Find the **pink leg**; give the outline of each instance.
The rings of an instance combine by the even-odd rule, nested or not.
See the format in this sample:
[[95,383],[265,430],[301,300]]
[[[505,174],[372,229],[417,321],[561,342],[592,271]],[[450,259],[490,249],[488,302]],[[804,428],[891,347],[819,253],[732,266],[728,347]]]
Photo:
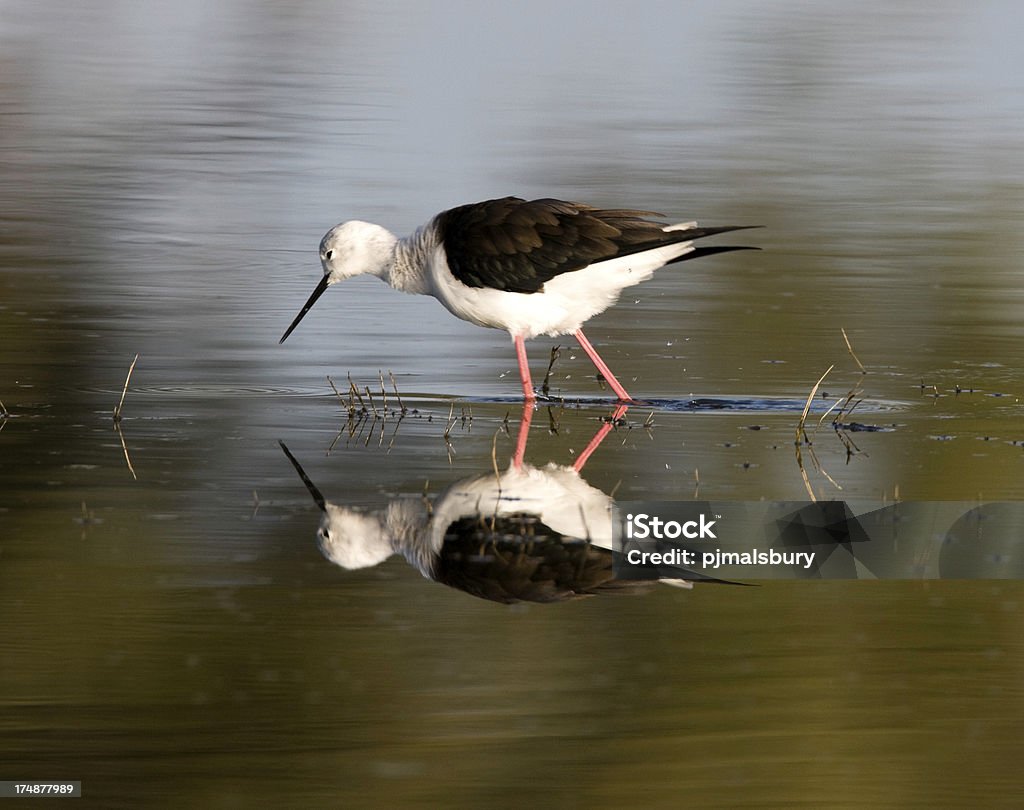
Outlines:
[[633,402],[632,398],[611,372],[607,365],[600,356],[580,329],[573,334],[581,346],[588,355],[600,373],[605,379],[620,400],[626,402]]
[[628,409],[629,405],[623,404],[618,406],[608,421],[605,422],[576,460],[572,468],[579,473],[583,468],[589,458],[595,451],[624,415]]
[[525,347],[524,339],[518,335],[513,337],[516,350],[520,374],[523,388],[524,398],[530,402],[536,399],[532,384]]
[[524,402],[517,438],[515,453],[512,460],[513,468],[520,469],[524,459],[527,443],[529,430],[533,414],[533,408],[532,404],[528,402]]

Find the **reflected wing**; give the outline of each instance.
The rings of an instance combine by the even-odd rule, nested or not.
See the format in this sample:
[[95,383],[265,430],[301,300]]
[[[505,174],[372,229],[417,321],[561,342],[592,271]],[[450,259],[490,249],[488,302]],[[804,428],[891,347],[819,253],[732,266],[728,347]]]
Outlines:
[[654,586],[653,582],[617,580],[614,575],[612,553],[580,538],[567,537],[547,526],[535,515],[524,512],[504,516],[472,514],[458,519],[446,527],[443,542],[431,573],[435,580],[478,597],[502,603],[528,602],[547,603],[568,601],[600,593],[629,593],[642,592]]

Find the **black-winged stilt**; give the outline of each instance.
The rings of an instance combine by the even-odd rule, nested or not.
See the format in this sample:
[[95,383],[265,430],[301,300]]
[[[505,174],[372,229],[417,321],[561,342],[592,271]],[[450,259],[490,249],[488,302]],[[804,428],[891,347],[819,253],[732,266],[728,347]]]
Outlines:
[[[580,458],[573,467],[550,463],[541,468],[521,461],[533,408],[525,402],[516,453],[508,469],[498,474],[493,470],[455,482],[430,502],[420,492],[396,496],[378,510],[359,509],[327,501],[282,441],[280,445],[322,513],[317,536],[321,552],[329,561],[350,571],[375,566],[394,555],[401,555],[425,577],[495,602],[559,602],[599,593],[642,590],[654,584],[615,579],[613,567],[612,497],[582,479]],[[659,580],[675,587],[692,588],[690,580],[708,579],[700,574],[681,570],[679,578]],[[600,430],[587,449],[592,453],[607,433]]]
[[508,197],[456,207],[438,214],[409,237],[401,239],[379,225],[358,221],[343,222],[326,233],[319,247],[324,276],[279,342],[283,343],[329,285],[360,274],[375,275],[399,291],[435,296],[452,314],[478,325],[507,330],[513,337],[525,399],[535,400],[523,341],[541,335],[573,335],[621,401],[633,401],[581,330],[582,324],[614,304],[622,290],[647,279],[661,266],[710,254],[750,248],[743,246],[694,247],[694,239],[753,226],[702,228],[695,222],[669,224],[648,219],[663,216],[649,211],[595,208],[584,204],[550,199],[526,200]]

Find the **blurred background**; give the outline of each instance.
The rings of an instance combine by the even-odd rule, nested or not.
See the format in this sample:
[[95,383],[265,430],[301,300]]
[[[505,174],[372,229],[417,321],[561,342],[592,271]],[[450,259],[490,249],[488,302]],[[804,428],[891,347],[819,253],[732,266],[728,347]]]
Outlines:
[[[283,439],[330,502],[379,511],[399,495],[435,494],[510,457],[519,413],[517,372],[509,336],[457,321],[430,298],[401,296],[369,277],[332,288],[283,347],[276,342],[320,277],[317,241],[335,222],[360,217],[405,234],[445,207],[508,194],[658,210],[674,221],[767,226],[741,235],[761,249],[667,267],[588,325],[588,335],[631,393],[661,405],[632,409],[583,470],[589,485],[616,498],[1018,500],[1024,495],[1024,278],[1022,274],[1024,63],[1012,3],[640,3],[99,2],[74,5],[0,0],[0,616],[0,779],[82,779],[85,797],[113,807],[147,803],[567,806],[1005,804],[1018,788],[1024,663],[1022,587],[1000,581],[784,583],[597,597],[566,605],[501,607],[425,580],[400,557],[358,572],[336,568],[317,551],[319,511],[277,443]],[[570,465],[611,409],[591,404],[536,413],[526,460]],[[805,397],[830,365],[817,413],[859,385],[855,421],[885,430],[839,434],[823,423],[802,476],[792,441]],[[607,397],[572,341],[540,339],[530,346],[536,379],[560,344],[550,384],[569,400]],[[389,372],[411,413],[352,425],[326,379],[393,393]],[[137,352],[119,432],[110,417]],[[695,396],[722,406],[692,410]]]

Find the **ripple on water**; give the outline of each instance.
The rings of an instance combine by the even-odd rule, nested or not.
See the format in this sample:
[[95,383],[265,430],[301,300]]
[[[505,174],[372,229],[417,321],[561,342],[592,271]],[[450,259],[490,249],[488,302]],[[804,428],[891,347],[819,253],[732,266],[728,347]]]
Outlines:
[[[128,394],[131,397],[141,396],[176,397],[195,399],[233,397],[307,397],[312,398],[325,396],[325,387],[300,387],[209,384],[145,386],[130,386]],[[120,391],[107,388],[85,388],[77,390],[89,393],[120,395]]]
[[[760,396],[743,397],[724,396],[637,399],[632,407],[652,409],[669,412],[729,412],[802,413],[806,404],[806,398],[795,398]],[[567,407],[614,406],[618,402],[605,398],[590,398],[568,399],[538,397],[538,404],[553,405],[563,405]],[[857,411],[875,413],[899,411],[909,407],[908,403],[892,400],[865,400],[858,401]],[[488,404],[514,404],[523,402],[519,397],[470,397],[456,399],[457,402]],[[846,398],[818,397],[812,401],[810,412],[822,412],[834,407],[837,402]]]

